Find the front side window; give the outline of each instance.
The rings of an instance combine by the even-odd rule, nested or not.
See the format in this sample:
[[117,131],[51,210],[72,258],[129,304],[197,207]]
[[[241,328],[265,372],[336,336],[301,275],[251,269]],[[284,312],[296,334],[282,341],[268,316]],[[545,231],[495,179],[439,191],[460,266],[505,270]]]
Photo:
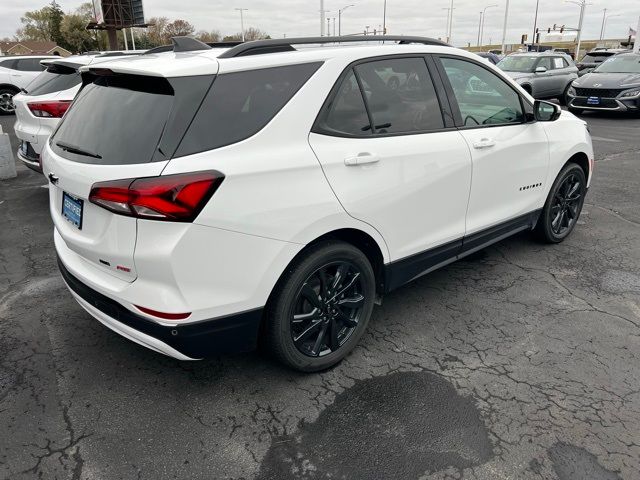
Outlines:
[[504,71],[516,72],[525,73],[533,71],[537,61],[537,57],[533,56],[529,56],[511,55],[513,56],[508,56],[501,60],[497,65],[501,69]]
[[493,73],[477,64],[465,60],[449,58],[440,58],[453,90],[462,117],[463,125],[469,127],[479,126],[522,123],[525,119],[519,95],[503,80]]
[[536,68],[540,67],[544,67],[548,70],[552,70],[553,69],[551,57],[542,57],[544,58],[540,58],[539,62],[537,63]]

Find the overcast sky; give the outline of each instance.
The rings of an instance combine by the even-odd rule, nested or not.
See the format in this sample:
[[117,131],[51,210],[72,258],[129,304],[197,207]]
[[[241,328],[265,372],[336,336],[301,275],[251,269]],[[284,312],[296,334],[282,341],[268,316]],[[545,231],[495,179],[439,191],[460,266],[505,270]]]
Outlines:
[[[146,17],[161,16],[186,19],[199,30],[220,30],[224,35],[240,31],[239,13],[233,8],[245,7],[245,27],[255,26],[269,33],[273,37],[318,35],[319,31],[319,0],[144,0]],[[450,0],[387,0],[387,33],[438,37],[445,37],[447,10]],[[504,14],[505,0],[454,0],[454,9],[452,42],[456,45],[476,44],[480,10],[491,3],[500,5],[487,10],[484,34],[485,42],[500,43]],[[599,38],[604,8],[612,15],[607,21],[606,37],[627,37],[629,27],[636,28],[640,14],[640,0],[589,0],[586,12],[583,38],[590,39]],[[342,14],[342,33],[362,32],[367,24],[373,29],[382,24],[383,0],[324,0],[328,17],[337,17],[339,9],[350,3],[355,4]],[[522,34],[527,33],[531,39],[536,0],[511,0],[508,28],[507,43],[518,43]],[[578,22],[579,6],[560,0],[541,0],[537,24],[545,29],[555,23],[576,27]],[[24,11],[41,8],[48,0],[3,0],[0,10],[0,37],[11,36],[20,25],[20,18]],[[64,11],[72,11],[82,0],[57,0]]]

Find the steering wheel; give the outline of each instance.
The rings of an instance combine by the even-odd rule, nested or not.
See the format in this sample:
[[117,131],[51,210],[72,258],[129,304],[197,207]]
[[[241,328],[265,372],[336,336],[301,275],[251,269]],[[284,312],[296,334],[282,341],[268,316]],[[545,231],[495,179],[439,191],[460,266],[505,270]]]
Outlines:
[[513,110],[509,107],[505,107],[484,120],[482,123],[484,125],[490,124],[492,119],[496,118],[497,117],[506,111],[507,112],[513,113]]
[[463,122],[466,127],[467,123],[467,120],[472,120],[476,125],[480,125],[480,122],[472,116],[471,115],[468,115],[464,118],[464,122]]

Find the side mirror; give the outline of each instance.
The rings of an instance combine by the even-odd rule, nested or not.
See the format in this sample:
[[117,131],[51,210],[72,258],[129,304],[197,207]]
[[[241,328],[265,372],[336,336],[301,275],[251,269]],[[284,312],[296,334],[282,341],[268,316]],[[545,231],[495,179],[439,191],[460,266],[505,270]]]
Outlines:
[[539,66],[535,68],[535,73],[543,73],[547,71],[547,68],[543,66]]
[[561,114],[561,108],[557,105],[547,101],[536,100],[534,104],[534,115],[536,120],[539,121],[549,122],[557,120]]

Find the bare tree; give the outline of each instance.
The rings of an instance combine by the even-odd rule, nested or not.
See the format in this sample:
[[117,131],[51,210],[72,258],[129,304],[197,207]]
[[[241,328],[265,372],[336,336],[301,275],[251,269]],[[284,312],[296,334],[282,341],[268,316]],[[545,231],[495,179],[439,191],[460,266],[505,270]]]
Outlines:
[[200,30],[195,34],[196,38],[204,42],[219,42],[222,37],[219,31],[215,30],[209,31]]
[[195,30],[195,27],[187,21],[180,19],[176,19],[176,20],[166,25],[164,33],[168,41],[171,37],[180,36],[187,36],[193,34]]

